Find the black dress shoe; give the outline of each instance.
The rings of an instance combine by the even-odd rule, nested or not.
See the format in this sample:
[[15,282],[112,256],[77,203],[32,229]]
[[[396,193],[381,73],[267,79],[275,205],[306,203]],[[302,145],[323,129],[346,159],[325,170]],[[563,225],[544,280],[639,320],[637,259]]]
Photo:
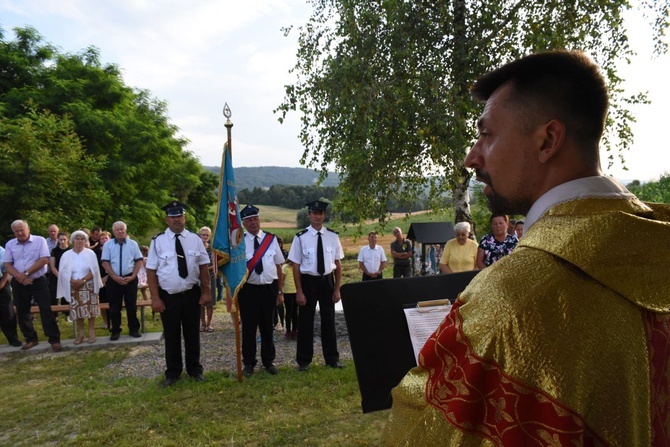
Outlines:
[[339,362],[329,363],[328,362],[327,366],[336,369],[341,369],[345,367],[346,366],[342,364],[338,361]]
[[254,372],[254,367],[249,365],[245,365],[243,368],[243,376],[246,377],[250,377]]
[[10,343],[9,344],[13,347],[22,347],[23,343],[19,340],[18,339],[14,341],[13,341]]
[[265,370],[270,374],[273,375],[277,375],[279,372],[278,368],[274,365],[268,365],[270,366],[265,366]]
[[180,379],[171,377],[165,379],[162,384],[162,387],[165,388],[169,387],[175,384],[175,383]]
[[119,339],[120,337],[120,333],[116,332],[113,332],[110,336],[110,341],[115,341]]
[[199,382],[204,382],[205,380],[205,378],[203,374],[202,373],[198,373],[198,374],[191,376],[194,381]]
[[140,333],[135,331],[136,332],[130,332],[130,334],[129,335],[134,338],[140,338],[143,336]]
[[298,367],[298,371],[301,372],[307,372],[309,368],[309,365],[299,365]]

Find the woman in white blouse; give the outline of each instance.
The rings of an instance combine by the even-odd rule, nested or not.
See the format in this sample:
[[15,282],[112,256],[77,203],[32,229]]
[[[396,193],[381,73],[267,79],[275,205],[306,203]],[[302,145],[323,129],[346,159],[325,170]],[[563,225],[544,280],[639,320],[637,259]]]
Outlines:
[[98,294],[102,283],[97,258],[94,252],[86,246],[89,237],[82,231],[74,231],[69,239],[74,248],[63,254],[60,261],[57,291],[57,296],[65,298],[69,302],[71,317],[76,320],[77,334],[74,344],[81,344],[84,339],[84,320],[88,319],[89,338],[87,342],[92,343],[96,342],[95,333],[95,318],[100,315]]

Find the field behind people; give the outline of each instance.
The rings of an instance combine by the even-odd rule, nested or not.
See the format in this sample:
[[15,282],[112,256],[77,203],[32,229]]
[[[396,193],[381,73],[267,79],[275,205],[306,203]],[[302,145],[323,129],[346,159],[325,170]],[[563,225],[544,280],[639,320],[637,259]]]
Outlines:
[[[388,411],[362,414],[355,368],[351,360],[344,361],[346,368],[338,371],[316,364],[306,373],[299,373],[293,365],[280,365],[280,373],[277,377],[260,372],[238,384],[233,369],[205,368],[206,383],[196,383],[186,377],[173,387],[161,389],[162,374],[155,374],[147,378],[131,374],[119,375],[133,356],[141,356],[139,348],[121,347],[106,347],[89,351],[79,350],[40,354],[18,352],[0,356],[0,445],[33,446],[268,446],[377,446],[388,416]],[[376,228],[374,223],[368,223],[357,232],[354,228],[338,228],[345,253],[344,265],[344,283],[359,281],[361,276],[356,260],[360,247],[367,243],[366,233]],[[295,211],[263,206],[264,229],[280,234],[295,235]],[[393,220],[380,232],[379,243],[390,257],[391,229],[397,225],[406,233],[412,221],[450,220],[450,216],[414,215],[408,220]],[[161,332],[160,322],[147,317],[147,332]],[[72,338],[72,325],[61,321],[62,338]],[[154,369],[162,371],[164,359],[159,351]],[[45,343],[38,316],[35,323],[41,342]],[[102,329],[97,329],[97,336],[109,335]],[[390,263],[384,277],[392,277]],[[224,311],[223,306],[218,305],[216,315]],[[6,343],[4,336],[0,335],[0,343]]]

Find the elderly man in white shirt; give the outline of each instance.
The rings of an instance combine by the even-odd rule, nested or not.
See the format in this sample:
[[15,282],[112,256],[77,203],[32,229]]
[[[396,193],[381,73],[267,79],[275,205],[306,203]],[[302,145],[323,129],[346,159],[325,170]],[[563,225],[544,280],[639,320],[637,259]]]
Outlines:
[[362,281],[382,279],[382,275],[387,263],[387,259],[383,248],[377,244],[377,233],[373,231],[368,234],[368,244],[360,249],[358,260],[359,266],[363,272]]

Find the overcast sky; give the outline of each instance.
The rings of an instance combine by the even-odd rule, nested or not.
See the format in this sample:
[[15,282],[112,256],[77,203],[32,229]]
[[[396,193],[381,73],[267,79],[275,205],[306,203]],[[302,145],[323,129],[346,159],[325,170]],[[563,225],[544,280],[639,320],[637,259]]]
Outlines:
[[[222,146],[226,138],[222,109],[226,101],[232,110],[234,166],[298,166],[303,150],[298,139],[299,119],[294,113],[284,124],[279,124],[273,111],[283,100],[284,85],[293,81],[288,69],[294,65],[297,46],[297,30],[285,37],[280,28],[305,24],[312,10],[305,0],[196,0],[0,0],[0,26],[5,32],[5,40],[14,40],[13,27],[33,26],[49,42],[60,48],[62,52],[76,53],[92,45],[100,49],[102,63],[114,63],[121,67],[126,85],[149,90],[154,97],[167,102],[170,119],[191,142],[188,149],[195,153],[204,165],[220,165]],[[667,80],[670,73],[670,56],[651,61],[649,28],[642,22],[636,22],[638,31],[633,34],[633,44],[641,55],[623,73],[632,90],[648,89],[654,104],[634,109],[639,121],[634,127],[636,138],[634,150],[625,155],[629,172],[623,172],[619,163],[605,172],[623,179],[653,180],[670,171],[670,140],[663,130],[668,124],[670,91]]]

